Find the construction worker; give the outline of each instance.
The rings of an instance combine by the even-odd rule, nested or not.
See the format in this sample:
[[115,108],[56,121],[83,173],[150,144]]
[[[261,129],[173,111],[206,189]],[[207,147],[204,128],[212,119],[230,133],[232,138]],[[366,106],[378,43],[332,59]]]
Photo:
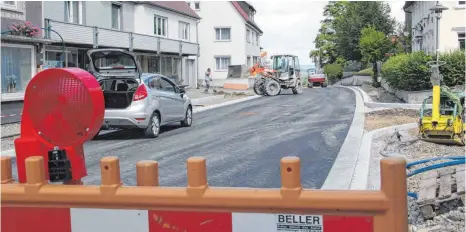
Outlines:
[[212,81],[211,74],[211,70],[212,69],[208,68],[205,74],[205,76],[206,88],[204,92],[207,93],[209,92],[210,85]]

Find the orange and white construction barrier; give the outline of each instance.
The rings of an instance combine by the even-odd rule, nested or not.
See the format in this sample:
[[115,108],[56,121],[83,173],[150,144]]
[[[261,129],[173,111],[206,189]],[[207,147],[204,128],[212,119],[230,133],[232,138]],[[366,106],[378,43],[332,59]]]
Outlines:
[[1,167],[2,223],[1,228],[3,232],[26,232],[30,231],[45,232],[87,232],[91,231],[126,232],[184,231],[189,232],[253,232],[284,231],[341,232],[349,231],[360,232],[408,232],[405,160],[398,158],[386,158],[381,161],[381,191],[371,191],[304,190],[301,186],[299,158],[287,157],[281,160],[281,177],[282,187],[278,189],[222,188],[208,187],[205,158],[193,157],[187,160],[188,183],[186,188],[158,187],[158,163],[154,161],[141,161],[136,165],[138,186],[123,186],[120,179],[119,160],[113,156],[101,159],[101,186],[47,184],[42,157],[35,156],[26,159],[26,184],[13,183],[10,157],[1,157]]

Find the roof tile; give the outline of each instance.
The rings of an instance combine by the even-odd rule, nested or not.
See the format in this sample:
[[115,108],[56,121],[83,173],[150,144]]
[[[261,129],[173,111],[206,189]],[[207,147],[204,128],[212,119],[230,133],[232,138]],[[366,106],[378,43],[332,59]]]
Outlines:
[[154,5],[171,10],[196,18],[200,19],[199,15],[190,7],[186,1],[151,1],[150,4]]

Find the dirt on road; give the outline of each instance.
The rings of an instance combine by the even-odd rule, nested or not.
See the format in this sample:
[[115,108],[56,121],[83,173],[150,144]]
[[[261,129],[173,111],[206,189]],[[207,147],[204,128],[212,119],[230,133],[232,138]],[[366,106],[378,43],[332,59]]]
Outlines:
[[391,126],[417,122],[419,118],[419,111],[417,110],[393,108],[395,109],[388,109],[366,113],[365,124],[365,130],[371,131],[382,128]]

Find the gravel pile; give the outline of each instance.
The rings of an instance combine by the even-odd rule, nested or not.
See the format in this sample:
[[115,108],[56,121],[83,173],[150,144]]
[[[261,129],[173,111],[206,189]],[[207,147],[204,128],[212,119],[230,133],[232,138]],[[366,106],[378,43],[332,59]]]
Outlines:
[[393,94],[387,91],[381,87],[376,88],[369,84],[363,84],[363,85],[359,87],[366,92],[372,99],[372,100],[376,102],[387,103],[404,103],[404,101],[399,99]]
[[[397,153],[403,157],[409,162],[428,158],[452,156],[464,156],[465,152],[464,147],[436,144],[423,141],[418,139],[414,132],[416,129],[399,131],[401,142],[395,135],[381,136],[373,138],[371,160],[371,168],[369,178],[368,188],[373,189],[378,189],[380,184],[378,174],[379,170],[378,165],[382,157]],[[408,197],[408,203],[410,231],[415,232],[464,232],[465,224],[465,213],[463,203],[459,200],[447,202],[440,204],[437,214],[432,220],[424,221],[419,208],[414,199]],[[413,192],[418,192],[420,179],[424,175],[426,175],[430,172],[426,172],[408,178],[408,191]],[[414,166],[415,170],[416,169],[432,164],[432,163]],[[464,167],[464,165],[442,168],[452,170],[457,167]]]

